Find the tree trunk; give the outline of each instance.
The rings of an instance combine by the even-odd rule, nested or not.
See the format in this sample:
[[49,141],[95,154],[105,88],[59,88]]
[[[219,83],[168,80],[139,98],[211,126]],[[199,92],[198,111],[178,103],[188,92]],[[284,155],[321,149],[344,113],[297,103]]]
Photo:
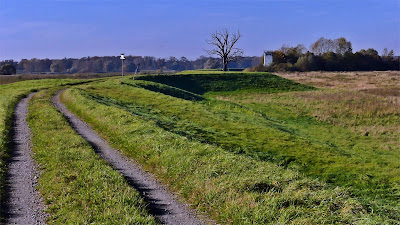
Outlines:
[[223,60],[223,71],[227,71],[227,65],[228,63],[226,59],[224,57]]

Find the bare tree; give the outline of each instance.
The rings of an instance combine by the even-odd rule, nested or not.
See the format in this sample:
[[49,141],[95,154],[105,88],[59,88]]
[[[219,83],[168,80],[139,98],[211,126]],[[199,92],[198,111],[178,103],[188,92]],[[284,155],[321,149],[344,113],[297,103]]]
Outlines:
[[332,52],[334,51],[334,41],[328,38],[326,39],[322,37],[319,39],[314,43],[310,46],[311,51],[317,55],[321,55],[325,53]]
[[243,53],[242,49],[234,47],[234,46],[240,38],[241,36],[240,32],[235,33],[231,33],[226,29],[222,29],[211,34],[211,38],[210,40],[206,40],[206,42],[214,47],[214,48],[210,50],[206,50],[206,52],[210,55],[218,55],[222,60],[223,67],[223,71],[227,71],[227,66],[229,62],[237,60],[237,59],[243,55]]

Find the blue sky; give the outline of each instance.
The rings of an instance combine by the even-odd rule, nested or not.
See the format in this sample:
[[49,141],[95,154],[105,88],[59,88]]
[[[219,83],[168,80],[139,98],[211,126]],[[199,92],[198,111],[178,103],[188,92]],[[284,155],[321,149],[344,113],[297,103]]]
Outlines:
[[303,43],[307,48],[320,37],[331,38],[345,37],[352,42],[355,51],[365,48],[375,48],[380,54],[385,47],[394,50],[396,55],[400,55],[400,0],[302,0],[201,0],[197,1],[173,0],[22,0],[0,0],[0,60],[28,58],[54,58],[117,55],[123,52],[128,55],[145,55],[158,57],[181,56],[193,59],[206,54],[203,50],[209,48],[205,41],[213,31],[225,28],[235,31],[239,30],[243,36],[236,46],[243,48],[245,56],[260,56],[264,50],[276,50],[284,44],[292,46]]

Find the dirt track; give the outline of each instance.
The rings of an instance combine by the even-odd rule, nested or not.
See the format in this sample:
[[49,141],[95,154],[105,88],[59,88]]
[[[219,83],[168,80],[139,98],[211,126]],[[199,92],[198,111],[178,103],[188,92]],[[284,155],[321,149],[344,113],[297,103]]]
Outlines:
[[111,148],[106,141],[99,137],[95,131],[69,111],[60,100],[60,95],[63,91],[59,91],[52,99],[53,103],[58,109],[67,119],[73,128],[84,138],[90,143],[97,153],[123,175],[131,186],[138,190],[149,205],[150,213],[154,215],[162,224],[200,224],[213,223],[209,220],[204,220],[200,219],[185,205],[181,203],[169,192],[160,184],[156,180],[152,175],[143,171],[137,163],[120,154],[117,150]]
[[28,103],[34,92],[27,97],[21,100],[16,106],[14,114],[14,121],[12,133],[12,147],[11,158],[8,166],[7,179],[7,184],[6,189],[8,193],[5,207],[6,215],[6,224],[45,224],[46,216],[43,212],[44,206],[41,200],[40,195],[36,188],[38,173],[35,167],[35,163],[31,156],[30,130],[26,121]]

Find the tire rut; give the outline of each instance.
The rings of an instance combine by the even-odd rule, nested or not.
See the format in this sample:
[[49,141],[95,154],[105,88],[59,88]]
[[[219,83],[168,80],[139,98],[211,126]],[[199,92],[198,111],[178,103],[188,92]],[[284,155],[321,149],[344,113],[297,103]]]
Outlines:
[[96,152],[115,169],[119,171],[125,178],[130,185],[137,190],[148,204],[149,212],[163,224],[186,224],[190,225],[205,224],[216,224],[209,219],[197,216],[188,206],[178,201],[177,198],[158,182],[156,180],[152,175],[142,170],[139,164],[132,160],[124,156],[118,151],[110,147],[108,143],[103,139],[92,129],[75,115],[69,111],[66,107],[60,100],[60,94],[65,90],[62,90],[53,95],[52,102],[56,107],[65,117],[76,132],[89,142]]
[[32,157],[31,144],[31,136],[29,127],[26,120],[28,112],[28,103],[35,93],[31,93],[16,105],[13,118],[13,126],[11,134],[11,151],[6,180],[6,191],[7,193],[5,205],[5,215],[4,215],[6,224],[46,224],[46,220],[47,216],[44,212],[45,207],[42,201],[40,193],[36,190],[37,180],[39,173],[36,169],[36,164]]

